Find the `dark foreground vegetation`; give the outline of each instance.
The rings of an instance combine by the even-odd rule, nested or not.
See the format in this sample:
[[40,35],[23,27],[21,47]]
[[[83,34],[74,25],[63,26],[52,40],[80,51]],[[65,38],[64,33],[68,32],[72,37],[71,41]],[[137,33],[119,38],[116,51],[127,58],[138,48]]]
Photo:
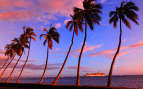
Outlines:
[[37,84],[33,84],[19,83],[20,84],[12,83],[0,83],[0,89],[136,89],[134,88],[117,87],[113,87],[107,88],[109,87],[105,87],[101,86],[103,87],[97,86],[98,87],[94,86],[79,86],[79,87],[71,85],[55,85],[57,86],[49,85]]

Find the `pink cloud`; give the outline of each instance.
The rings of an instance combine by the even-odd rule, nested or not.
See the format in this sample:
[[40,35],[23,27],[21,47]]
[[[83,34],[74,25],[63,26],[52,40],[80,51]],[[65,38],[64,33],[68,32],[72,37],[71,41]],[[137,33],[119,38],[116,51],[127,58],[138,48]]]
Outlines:
[[[85,46],[83,53],[92,51],[98,48],[101,48],[103,46],[100,44],[98,45],[91,45]],[[59,50],[54,49],[50,52],[54,54],[59,54],[64,55],[68,52],[66,51],[65,51],[58,49]],[[81,49],[82,48],[77,48],[79,49],[72,50],[71,53],[72,57],[77,57]]]
[[[103,46],[100,44],[98,45],[91,45],[85,46],[84,51],[83,49],[83,53],[87,52],[92,51],[98,48],[101,48]],[[72,50],[72,51],[71,54],[72,52],[72,57],[77,57],[81,50],[81,48],[77,48],[79,49]]]
[[[88,45],[90,46],[85,46],[84,50],[83,51],[84,53],[90,51],[91,51],[97,48],[101,48],[102,46],[103,45],[98,45],[92,46],[94,45]],[[80,52],[81,48],[73,50],[72,51],[72,52],[77,54],[78,53]]]
[[143,45],[143,41],[139,41],[138,43],[130,45],[129,47],[131,48],[135,48],[142,47]]
[[[34,4],[34,3],[30,1],[22,0],[0,0],[0,9],[6,10],[4,9],[11,9],[15,7],[22,8],[29,8],[35,5]],[[12,8],[10,8],[10,7],[11,7]]]
[[61,27],[61,23],[59,23],[55,24],[56,29],[57,28],[60,28]]
[[[82,66],[80,67],[81,71],[86,72],[95,72],[95,69],[94,69],[90,67]],[[68,67],[67,68],[67,69],[74,70],[78,69],[77,68],[77,66],[70,66]]]
[[[43,70],[45,65],[45,64],[38,65],[36,64],[27,64],[25,68],[27,71],[27,69],[30,70]],[[61,64],[60,63],[58,64],[48,64],[48,68],[47,66],[48,70],[54,70],[60,68]],[[23,65],[21,64],[20,63],[17,67],[17,69],[21,69]],[[9,68],[13,68],[13,65],[15,65],[15,63],[11,63],[11,66],[10,64]]]
[[[120,52],[118,56],[123,56],[128,54],[130,52]],[[106,54],[108,55],[104,55],[109,58],[113,58],[114,56],[114,54]]]
[[12,21],[17,20],[28,20],[32,18],[33,15],[34,17],[34,13],[30,11],[23,10],[17,11],[12,11],[14,10],[10,11],[2,12],[0,14],[0,19],[3,20],[8,20]]
[[[76,6],[82,8],[82,4],[81,0],[37,0],[38,4],[34,1],[36,0],[28,0],[30,1],[24,0],[0,0],[0,10],[2,10],[2,12],[0,12],[0,19],[5,20],[15,21],[18,20],[28,20],[32,18],[34,16],[35,20],[41,21],[45,23],[45,20],[50,19],[54,19],[57,17],[53,16],[57,14],[60,15],[65,16],[69,16],[69,14],[72,14],[73,7]],[[43,17],[44,15],[44,19],[42,19]],[[46,23],[48,23],[47,21]]]
[[8,58],[6,56],[0,56],[0,62],[4,61]]
[[[113,55],[117,49],[109,49],[111,50],[100,51],[102,52],[97,52],[89,54],[87,55],[90,56],[94,57],[99,56],[106,56],[110,57],[108,56],[113,57]],[[130,49],[136,48],[143,47],[143,42],[141,41],[139,42],[137,42],[137,43],[126,46],[122,46],[121,49],[121,50]],[[120,52],[119,56],[122,56],[128,54],[128,52]]]
[[40,5],[38,6],[41,8],[43,9],[41,10],[48,11],[50,13],[54,14],[58,13],[62,15],[67,16],[72,13],[72,10],[74,6],[76,6],[82,8],[82,4],[81,0],[39,0]]
[[0,49],[0,54],[4,54],[6,52],[4,50]]

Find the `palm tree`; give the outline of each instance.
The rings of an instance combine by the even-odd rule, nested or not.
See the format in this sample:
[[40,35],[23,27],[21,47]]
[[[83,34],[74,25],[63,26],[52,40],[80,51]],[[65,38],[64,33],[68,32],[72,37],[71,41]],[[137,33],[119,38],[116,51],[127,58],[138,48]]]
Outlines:
[[28,50],[28,54],[26,59],[24,65],[23,65],[19,75],[16,81],[18,84],[18,80],[19,81],[23,71],[28,61],[29,56],[30,52],[31,42],[32,38],[34,40],[36,40],[34,36],[36,36],[36,34],[34,32],[33,28],[28,27],[26,28],[25,29],[24,36],[25,40],[26,38],[25,45],[27,42],[26,41],[28,41],[28,45],[27,44]]
[[[8,56],[8,57],[2,66],[0,70],[0,72],[3,69],[8,62],[9,60],[9,56],[11,55],[12,56],[14,52],[12,52],[12,50],[11,50],[11,45],[10,44],[8,44],[5,46],[5,49],[6,51],[5,51],[5,56]],[[9,55],[9,56],[8,55]],[[11,57],[12,58],[12,57]]]
[[12,44],[7,44],[5,47],[5,56],[9,56],[8,57],[1,69],[3,69],[5,66],[9,61],[11,58],[10,64],[15,56],[15,52],[13,47],[14,45],[14,43],[10,43]]
[[40,84],[43,82],[45,74],[47,68],[48,60],[49,49],[52,49],[53,45],[53,41],[52,43],[53,39],[56,43],[59,43],[59,34],[56,30],[56,28],[51,25],[49,29],[49,32],[46,28],[42,29],[46,32],[45,34],[41,34],[40,36],[40,40],[44,35],[44,39],[45,39],[43,43],[44,47],[46,44],[47,43],[48,43],[47,52],[46,62],[43,74],[42,75],[40,82]]
[[84,23],[85,29],[85,35],[84,39],[80,53],[78,61],[77,75],[77,79],[76,84],[78,87],[80,84],[80,64],[82,55],[86,41],[87,35],[87,27],[88,25],[90,29],[93,30],[94,28],[94,24],[99,24],[99,23],[101,19],[99,15],[101,12],[101,8],[102,8],[101,4],[98,4],[94,1],[96,0],[84,0],[83,3],[83,8],[85,9],[75,8],[74,11],[78,13],[76,14],[79,14],[80,18],[83,18],[81,19],[80,19],[80,23],[81,21],[83,25]]
[[71,16],[72,20],[68,21],[66,25],[66,28],[70,30],[71,32],[73,28],[73,31],[71,43],[68,51],[63,64],[56,78],[53,83],[53,85],[56,85],[58,81],[63,70],[68,58],[73,45],[74,38],[74,34],[78,35],[78,27],[82,33],[83,32],[82,23],[81,25],[77,19],[77,16],[75,15],[72,16],[71,14]]
[[19,47],[20,45],[20,51],[16,52],[19,57],[17,61],[9,75],[6,81],[7,84],[9,80],[10,80],[13,73],[21,58],[23,54],[24,50],[24,48],[28,48],[27,41],[28,43],[28,39],[25,37],[25,33],[21,35],[19,41],[20,39]]
[[111,87],[112,74],[114,65],[115,63],[115,61],[119,53],[122,41],[122,21],[129,29],[131,26],[128,20],[129,19],[135,23],[138,24],[137,19],[138,21],[138,14],[137,16],[136,11],[140,10],[139,9],[133,2],[127,2],[126,4],[123,2],[121,2],[121,6],[120,7],[116,7],[116,11],[111,11],[109,15],[110,16],[110,20],[109,22],[110,24],[113,23],[113,26],[116,27],[117,25],[118,20],[120,20],[120,29],[119,42],[117,50],[113,58],[109,73],[108,78],[107,86],[110,87]]
[[9,57],[10,57],[11,60],[10,61],[6,66],[0,75],[0,79],[1,79],[9,65],[11,64],[17,52],[21,53],[20,52],[20,49],[19,42],[18,38],[14,38],[14,40],[12,40],[12,43],[7,45],[6,45],[5,49],[6,49],[5,55]]

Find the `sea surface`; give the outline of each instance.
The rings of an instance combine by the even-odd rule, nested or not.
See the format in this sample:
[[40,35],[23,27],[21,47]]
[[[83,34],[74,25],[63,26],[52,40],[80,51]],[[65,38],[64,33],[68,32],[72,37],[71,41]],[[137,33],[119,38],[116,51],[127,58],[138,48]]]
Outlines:
[[[125,87],[134,88],[143,89],[143,75],[131,75],[129,76],[113,76],[112,79],[112,86],[118,86]],[[97,86],[106,86],[107,82],[107,77],[81,77],[81,85],[86,85],[90,86],[88,85]],[[58,84],[73,85],[75,85],[76,81],[76,77],[61,77],[59,81],[58,80]],[[19,82],[26,83],[39,83],[40,78],[24,78]],[[51,84],[55,78],[53,77],[49,77],[45,79],[44,82],[46,84]],[[15,82],[15,79],[14,79],[9,82]]]

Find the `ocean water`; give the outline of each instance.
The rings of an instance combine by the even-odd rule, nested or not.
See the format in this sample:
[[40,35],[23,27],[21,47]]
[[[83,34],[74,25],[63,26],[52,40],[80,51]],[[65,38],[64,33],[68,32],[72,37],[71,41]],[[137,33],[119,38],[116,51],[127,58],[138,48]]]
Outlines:
[[[133,75],[135,76],[113,76],[112,79],[112,86],[119,86],[133,88],[143,89],[143,78],[142,74],[141,76]],[[90,86],[88,85],[97,86],[106,86],[107,82],[107,77],[81,77],[81,85],[86,85]],[[63,77],[59,79],[58,84],[64,84],[71,85],[75,85],[76,81],[76,77]],[[40,78],[24,78],[19,82],[26,83],[39,83]],[[44,81],[45,84],[51,84],[55,78],[53,77],[48,77],[50,78],[46,78]],[[14,79],[9,82],[15,82],[15,79]]]

